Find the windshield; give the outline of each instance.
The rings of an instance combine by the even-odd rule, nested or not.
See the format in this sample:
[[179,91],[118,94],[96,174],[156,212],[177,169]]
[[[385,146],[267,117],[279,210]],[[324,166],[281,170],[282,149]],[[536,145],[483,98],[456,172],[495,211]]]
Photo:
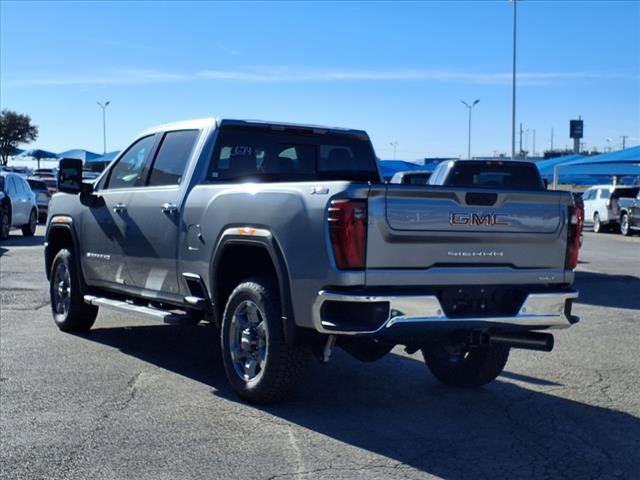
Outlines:
[[540,178],[537,167],[533,164],[497,162],[493,163],[474,161],[467,162],[457,162],[450,172],[444,184],[448,186],[481,188],[498,189],[533,190],[544,190],[544,186]]

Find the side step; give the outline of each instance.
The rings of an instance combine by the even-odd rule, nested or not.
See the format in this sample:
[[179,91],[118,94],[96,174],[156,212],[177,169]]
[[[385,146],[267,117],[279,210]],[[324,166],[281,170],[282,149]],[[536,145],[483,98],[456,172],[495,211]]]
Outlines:
[[85,295],[84,298],[85,303],[92,305],[109,309],[143,318],[170,323],[186,323],[190,322],[190,317],[185,314],[178,314],[156,308],[132,304],[124,301],[90,295]]

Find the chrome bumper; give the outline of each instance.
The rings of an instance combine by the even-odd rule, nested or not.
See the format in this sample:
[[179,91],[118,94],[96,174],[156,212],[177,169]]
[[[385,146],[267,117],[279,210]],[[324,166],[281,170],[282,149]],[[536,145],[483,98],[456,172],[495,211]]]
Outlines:
[[[473,328],[489,328],[493,326],[512,326],[534,329],[553,328],[551,329],[567,328],[577,321],[577,317],[568,317],[565,313],[566,301],[578,298],[578,291],[569,291],[528,294],[516,316],[448,318],[436,295],[398,295],[384,296],[338,292],[322,290],[318,293],[313,306],[313,320],[315,328],[321,333],[347,335],[375,335],[393,332],[403,326],[418,327],[442,327],[455,329],[478,324]],[[389,306],[387,319],[381,323],[379,327],[372,330],[362,331],[344,330],[322,318],[321,312],[322,306],[326,301],[351,302],[387,302]]]

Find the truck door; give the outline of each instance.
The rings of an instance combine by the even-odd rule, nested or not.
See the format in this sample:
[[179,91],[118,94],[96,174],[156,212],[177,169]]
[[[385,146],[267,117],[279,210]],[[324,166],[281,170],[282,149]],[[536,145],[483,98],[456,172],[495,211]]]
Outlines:
[[83,212],[82,221],[82,240],[80,244],[82,255],[83,270],[88,283],[122,289],[132,286],[132,280],[125,263],[125,248],[127,237],[131,235],[132,226],[128,214],[129,205],[132,194],[140,185],[145,165],[156,142],[156,135],[149,135],[136,141],[107,173],[106,178],[96,186],[95,195],[91,198]]
[[143,186],[134,190],[127,207],[128,221],[127,234],[125,242],[126,263],[134,285],[144,296],[171,299],[180,301],[185,294],[180,292],[179,281],[177,272],[178,242],[181,226],[181,203],[186,187],[183,177],[187,165],[200,132],[196,129],[169,131],[163,134],[153,161],[148,162],[149,166]]

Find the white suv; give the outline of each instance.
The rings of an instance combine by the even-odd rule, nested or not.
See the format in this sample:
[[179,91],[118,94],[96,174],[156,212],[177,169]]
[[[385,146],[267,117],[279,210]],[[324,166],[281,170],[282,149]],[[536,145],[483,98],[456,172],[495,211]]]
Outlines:
[[588,189],[583,193],[582,198],[584,203],[585,225],[592,225],[594,233],[599,233],[606,230],[610,230],[619,226],[619,208],[616,200],[611,197],[616,187],[612,185],[597,185]]
[[33,236],[35,233],[38,217],[36,197],[26,180],[21,176],[14,173],[4,172],[0,172],[0,240],[5,240],[9,235],[10,228],[21,228],[22,232],[24,236]]

